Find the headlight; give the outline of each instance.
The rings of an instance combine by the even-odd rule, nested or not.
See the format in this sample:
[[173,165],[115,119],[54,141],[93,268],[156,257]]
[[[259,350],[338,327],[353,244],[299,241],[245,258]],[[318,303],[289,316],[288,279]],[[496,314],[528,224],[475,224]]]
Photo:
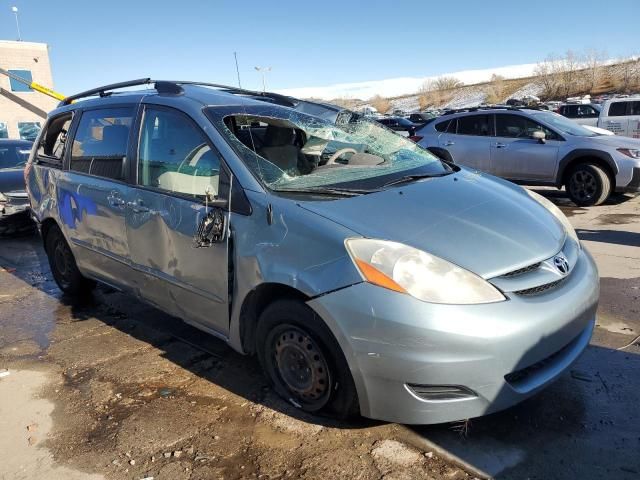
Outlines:
[[505,297],[492,285],[477,275],[449,262],[420,250],[398,243],[389,241],[359,238],[352,238],[345,241],[346,248],[365,281],[395,291],[409,294],[418,299],[427,302],[445,304],[478,304],[504,301]]
[[0,191],[0,202],[7,202],[8,200],[6,196],[4,196]]
[[553,203],[546,198],[535,192],[526,188],[525,190],[531,198],[535,200],[549,211],[563,226],[567,235],[574,239],[579,248],[580,247],[580,243],[577,235],[573,227],[566,217],[558,207]]
[[636,159],[640,159],[640,149],[639,149],[618,148],[617,151],[629,157]]

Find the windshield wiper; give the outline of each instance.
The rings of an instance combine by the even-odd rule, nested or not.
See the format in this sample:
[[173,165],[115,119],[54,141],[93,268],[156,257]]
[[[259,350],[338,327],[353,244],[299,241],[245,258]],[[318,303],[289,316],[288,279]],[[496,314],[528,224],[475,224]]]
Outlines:
[[410,183],[421,179],[439,177],[449,175],[453,171],[449,171],[436,174],[416,174],[403,176],[383,184],[383,187],[388,187],[392,186],[406,183]]
[[377,191],[377,190],[352,189],[332,188],[299,188],[297,189],[277,189],[276,192],[297,193],[315,194],[324,195],[336,195],[352,197],[370,193]]

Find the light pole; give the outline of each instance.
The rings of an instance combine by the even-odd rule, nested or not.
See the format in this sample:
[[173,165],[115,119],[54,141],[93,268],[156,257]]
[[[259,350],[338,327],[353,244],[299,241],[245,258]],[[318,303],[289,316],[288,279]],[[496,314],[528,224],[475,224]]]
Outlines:
[[267,67],[256,66],[254,67],[256,71],[261,72],[262,76],[263,93],[266,92],[266,73],[270,72],[272,67],[269,66]]
[[18,36],[18,41],[21,41],[21,36],[19,23],[18,14],[18,8],[15,6],[12,7],[12,12],[14,13],[15,17],[17,30]]

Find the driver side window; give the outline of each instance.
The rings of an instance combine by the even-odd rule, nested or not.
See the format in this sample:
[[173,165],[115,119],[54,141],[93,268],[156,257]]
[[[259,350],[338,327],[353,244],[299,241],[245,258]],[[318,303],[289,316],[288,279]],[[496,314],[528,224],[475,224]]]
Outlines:
[[142,125],[138,156],[138,184],[194,197],[201,197],[208,192],[215,196],[218,192],[220,168],[220,159],[215,151],[211,149],[204,134],[188,117],[178,112],[150,107],[145,110]]

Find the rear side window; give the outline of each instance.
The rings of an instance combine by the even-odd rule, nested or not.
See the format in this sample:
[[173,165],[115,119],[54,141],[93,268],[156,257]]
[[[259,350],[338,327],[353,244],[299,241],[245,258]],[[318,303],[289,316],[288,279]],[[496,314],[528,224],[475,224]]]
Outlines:
[[29,146],[19,145],[12,145],[0,144],[0,169],[20,167],[24,166],[26,164],[30,151]]
[[440,132],[444,132],[447,131],[447,128],[450,122],[450,120],[448,120],[446,121],[437,123],[435,126],[436,131]]
[[577,106],[575,105],[566,105],[561,107],[561,114],[569,118],[576,118],[577,116]]
[[126,156],[129,136],[133,115],[133,107],[125,107],[84,111],[80,120],[76,134],[73,142],[69,169],[74,171],[117,180],[124,180],[125,176],[124,163]]
[[611,116],[625,116],[627,115],[626,110],[627,112],[627,103],[629,102],[615,102],[610,104],[608,115]]
[[630,102],[631,106],[630,111],[630,115],[640,115],[640,101],[632,101],[634,102]]
[[459,117],[458,120],[457,134],[479,136],[491,136],[490,121],[490,115],[468,115],[470,116]]
[[41,138],[36,152],[35,163],[40,164],[45,164],[52,167],[61,168],[67,140],[68,133],[72,119],[72,114],[70,113],[51,118],[45,127],[45,131]]

